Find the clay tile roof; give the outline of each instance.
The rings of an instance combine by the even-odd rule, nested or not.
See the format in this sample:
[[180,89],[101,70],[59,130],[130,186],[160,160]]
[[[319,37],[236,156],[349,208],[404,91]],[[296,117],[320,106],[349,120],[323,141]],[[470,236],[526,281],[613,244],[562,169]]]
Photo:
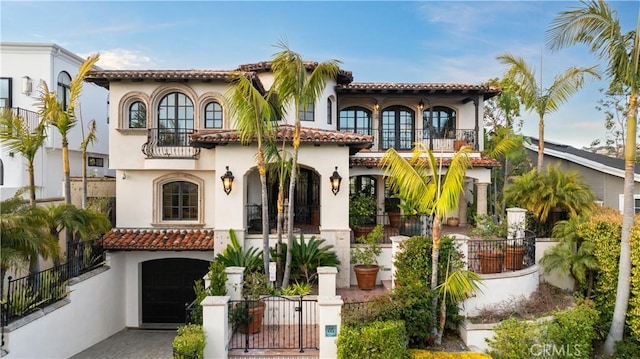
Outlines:
[[[378,167],[380,161],[380,157],[350,157],[350,166],[361,167]],[[472,167],[500,167],[500,163],[496,160],[484,155],[479,156],[481,157],[470,157]],[[441,161],[444,166],[448,166],[451,162],[451,158],[442,158]]]
[[[241,65],[238,66],[237,70],[246,72],[250,71],[255,72],[266,72],[271,71],[272,61],[265,61],[261,62]],[[351,71],[345,70],[339,70],[337,79],[339,84],[347,84],[353,81],[353,75]],[[306,61],[304,63],[307,69],[311,71],[318,66],[318,62]]]
[[336,89],[338,93],[351,93],[374,92],[412,92],[417,93],[421,92],[426,93],[454,93],[476,93],[489,95],[489,97],[499,94],[502,90],[500,87],[479,85],[448,83],[349,83],[351,84],[338,85]]
[[[113,81],[130,80],[134,81],[151,80],[179,81],[190,80],[231,80],[238,71],[218,70],[198,70],[192,69],[190,70],[93,70],[88,72],[85,81],[93,83],[103,87],[108,88],[108,82]],[[247,73],[244,75],[253,78],[255,74]]]
[[114,250],[155,250],[164,251],[187,250],[196,250],[201,251],[214,249],[214,231],[207,229],[124,229],[114,228],[103,236],[103,245],[105,249]]
[[[336,144],[340,146],[349,146],[357,152],[357,150],[371,147],[373,142],[373,137],[370,135],[365,135],[354,133],[301,127],[300,133],[301,143],[308,143],[316,145],[329,144]],[[197,132],[191,135],[191,145],[195,147],[213,148],[217,145],[222,145],[232,143],[240,143],[240,137],[238,132],[234,130],[208,130]],[[282,125],[277,129],[275,140],[279,142],[285,140],[290,141],[293,139],[294,127],[291,125]]]

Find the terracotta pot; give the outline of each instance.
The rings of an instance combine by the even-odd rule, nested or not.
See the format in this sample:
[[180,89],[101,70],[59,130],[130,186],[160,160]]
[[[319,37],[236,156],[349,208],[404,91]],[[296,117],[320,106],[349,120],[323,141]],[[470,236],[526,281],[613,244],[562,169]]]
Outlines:
[[459,224],[459,218],[453,217],[449,217],[446,222],[449,227],[457,227]]
[[[259,302],[259,304],[248,309],[249,322],[248,325],[245,323],[241,323],[238,328],[241,333],[246,334],[254,334],[260,332],[261,330],[265,308],[265,302]],[[242,310],[247,310],[245,309],[239,309]]]
[[379,269],[379,266],[375,265],[355,265],[354,270],[356,274],[358,288],[362,290],[372,290],[375,286]]
[[507,247],[505,251],[504,267],[509,270],[521,270],[523,266],[524,252],[524,247]]
[[479,251],[477,255],[480,261],[481,273],[485,274],[496,273],[501,273],[503,268],[504,260],[504,255],[503,251],[499,250],[487,250],[485,251]]
[[373,225],[357,225],[359,226],[354,226],[353,230],[354,232],[354,238],[356,239],[362,237],[362,236],[366,236],[373,230],[375,226]]
[[394,228],[398,228],[400,226],[401,218],[401,214],[398,212],[387,212],[387,213],[389,220],[390,226]]

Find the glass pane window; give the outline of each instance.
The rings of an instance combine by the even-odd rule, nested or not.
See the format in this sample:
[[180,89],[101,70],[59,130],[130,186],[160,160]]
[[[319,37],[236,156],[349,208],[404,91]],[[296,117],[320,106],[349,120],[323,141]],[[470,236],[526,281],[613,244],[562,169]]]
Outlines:
[[381,115],[381,143],[380,145],[382,149],[394,148],[399,149],[411,149],[414,139],[414,112],[406,107],[395,106],[384,110]]
[[146,108],[145,104],[139,101],[135,101],[137,102],[132,103],[129,109],[129,128],[146,128]]
[[220,104],[216,102],[210,102],[205,108],[205,128],[222,128],[223,120],[223,115],[222,108]]
[[299,113],[299,117],[300,121],[314,121],[314,102],[310,102],[300,108]]
[[12,107],[12,78],[0,78],[0,108],[6,107],[8,108]]
[[332,124],[332,113],[333,101],[329,97],[327,100],[327,124]]
[[447,107],[437,106],[430,110],[425,110],[423,113],[424,138],[455,138],[456,124],[456,111]]
[[371,112],[366,109],[358,107],[352,107],[341,110],[339,116],[339,131],[350,132],[368,135],[372,135],[372,117]]
[[61,105],[63,110],[67,110],[70,102],[70,88],[71,78],[68,73],[63,71],[58,75],[57,93],[56,93],[58,101]]
[[193,102],[184,94],[175,92],[167,95],[160,101],[158,108],[158,142],[160,146],[189,146],[189,134],[193,133],[194,125],[194,115]]
[[183,181],[166,183],[162,187],[162,220],[198,220],[198,186],[192,183]]

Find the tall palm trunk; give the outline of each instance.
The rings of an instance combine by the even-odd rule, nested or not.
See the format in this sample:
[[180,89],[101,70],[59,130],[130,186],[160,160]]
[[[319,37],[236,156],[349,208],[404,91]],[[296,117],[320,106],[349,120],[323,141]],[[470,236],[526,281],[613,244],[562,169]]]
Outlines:
[[[287,249],[285,265],[285,270],[283,276],[283,281],[282,286],[284,287],[288,286],[290,278],[292,255],[293,229],[294,223],[293,209],[295,201],[295,189],[297,178],[298,154],[300,143],[300,126],[299,119],[296,117],[294,128],[293,143],[292,168],[290,179],[289,192],[289,204],[287,210],[288,221],[287,222]],[[298,106],[296,106],[296,115],[298,112]]]
[[30,198],[29,203],[31,206],[35,206],[36,204],[35,181],[34,170],[34,166],[32,162],[29,162],[27,166],[28,175],[29,181],[29,192]]
[[261,207],[263,221],[262,219],[263,259],[264,271],[269,279],[269,264],[270,260],[269,253],[269,231],[268,208],[267,183],[264,155],[262,141],[259,136],[258,141],[258,147],[257,160],[261,186],[261,197],[262,209]]
[[81,208],[86,210],[87,206],[88,187],[87,184],[87,156],[86,151],[82,151],[82,191]]
[[636,89],[632,88],[630,96],[627,114],[627,127],[625,152],[624,202],[619,264],[618,279],[616,294],[616,299],[611,326],[604,345],[604,349],[606,353],[613,353],[616,341],[622,341],[630,292],[631,262],[630,236],[634,218],[634,182],[636,147],[636,115],[638,108],[637,100],[638,94]]
[[538,150],[537,167],[539,171],[543,171],[544,146],[544,120],[543,115],[540,115],[539,120],[538,130],[539,132],[538,136],[539,140],[538,146]]
[[[432,262],[431,285],[431,291],[434,292],[438,285],[438,279],[439,257],[441,237],[441,221],[440,216],[436,214],[433,221],[432,236]],[[432,300],[432,318],[438,318],[437,312],[438,308],[438,296],[434,294]],[[433,324],[433,334],[435,334],[435,345],[440,345],[441,341],[441,336],[438,335],[438,327],[436,323]]]
[[62,135],[62,156],[63,166],[64,182],[65,202],[69,205],[71,202],[71,197],[70,174],[70,169],[68,147],[68,140],[66,135]]

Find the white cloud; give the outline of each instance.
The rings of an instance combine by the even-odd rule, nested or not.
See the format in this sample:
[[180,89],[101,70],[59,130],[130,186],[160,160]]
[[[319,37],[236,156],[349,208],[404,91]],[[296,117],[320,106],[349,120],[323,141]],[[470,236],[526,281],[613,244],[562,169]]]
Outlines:
[[[119,48],[117,49],[105,50],[99,51],[100,55],[100,59],[97,64],[99,66],[105,69],[115,69],[119,70],[124,69],[147,69],[154,68],[156,64],[151,57],[145,55],[138,51],[134,51],[126,49]],[[86,55],[79,55],[82,57],[86,57]]]

